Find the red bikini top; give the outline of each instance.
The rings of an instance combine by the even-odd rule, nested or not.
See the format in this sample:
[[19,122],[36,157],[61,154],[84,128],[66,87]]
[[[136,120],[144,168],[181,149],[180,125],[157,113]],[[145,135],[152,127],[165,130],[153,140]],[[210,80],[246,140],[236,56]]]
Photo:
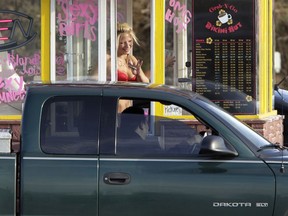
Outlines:
[[127,74],[121,71],[117,70],[118,77],[118,81],[133,81],[131,82],[135,81],[133,82],[137,81],[136,78],[136,76],[135,76],[131,78],[129,78]]

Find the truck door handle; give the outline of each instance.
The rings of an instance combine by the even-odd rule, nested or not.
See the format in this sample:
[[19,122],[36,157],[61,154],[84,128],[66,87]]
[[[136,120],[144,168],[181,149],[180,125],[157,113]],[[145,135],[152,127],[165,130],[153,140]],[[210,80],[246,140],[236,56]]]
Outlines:
[[120,185],[129,184],[131,179],[130,175],[126,173],[118,172],[114,172],[112,173],[108,173],[104,174],[104,177],[103,178],[105,183],[107,184],[116,185]]

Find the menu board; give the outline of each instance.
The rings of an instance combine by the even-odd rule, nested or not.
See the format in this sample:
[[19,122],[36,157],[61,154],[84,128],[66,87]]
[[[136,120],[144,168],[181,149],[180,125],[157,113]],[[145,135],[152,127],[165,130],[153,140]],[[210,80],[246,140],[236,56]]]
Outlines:
[[193,71],[193,90],[203,95],[233,114],[256,114],[256,87],[255,28],[255,0],[243,0],[239,1],[233,0],[193,0],[193,36],[193,59],[192,63]]

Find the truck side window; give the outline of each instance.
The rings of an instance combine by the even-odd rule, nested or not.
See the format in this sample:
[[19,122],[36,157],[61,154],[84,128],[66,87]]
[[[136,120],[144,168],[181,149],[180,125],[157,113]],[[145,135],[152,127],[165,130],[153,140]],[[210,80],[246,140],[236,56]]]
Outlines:
[[73,96],[62,97],[56,97],[49,99],[44,105],[41,120],[41,132],[40,144],[43,151],[50,154],[97,154],[98,150],[98,134],[100,110],[100,99],[96,97],[86,96],[77,97]]
[[[116,155],[121,156],[130,156],[135,157],[139,156],[180,157],[189,157],[198,156],[199,154],[201,142],[204,135],[202,129],[206,127],[204,126],[198,128],[194,125],[189,125],[182,119],[175,119],[163,116],[155,116],[150,114],[150,100],[149,102],[133,100],[132,106],[128,107],[121,113],[119,113],[119,119],[117,131],[117,136]],[[167,109],[173,109],[175,113],[178,112],[187,115],[187,111],[175,105],[169,105]],[[160,103],[154,101],[151,103]],[[195,125],[200,125],[199,123]]]

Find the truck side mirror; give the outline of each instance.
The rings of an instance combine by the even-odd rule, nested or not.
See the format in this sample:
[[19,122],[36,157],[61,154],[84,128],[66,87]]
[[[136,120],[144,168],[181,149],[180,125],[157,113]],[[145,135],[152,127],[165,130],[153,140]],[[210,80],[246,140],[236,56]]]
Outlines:
[[204,137],[201,143],[201,148],[199,154],[204,156],[220,156],[233,157],[238,156],[238,153],[233,148],[229,149],[226,145],[223,138],[219,136],[211,135],[209,135]]

